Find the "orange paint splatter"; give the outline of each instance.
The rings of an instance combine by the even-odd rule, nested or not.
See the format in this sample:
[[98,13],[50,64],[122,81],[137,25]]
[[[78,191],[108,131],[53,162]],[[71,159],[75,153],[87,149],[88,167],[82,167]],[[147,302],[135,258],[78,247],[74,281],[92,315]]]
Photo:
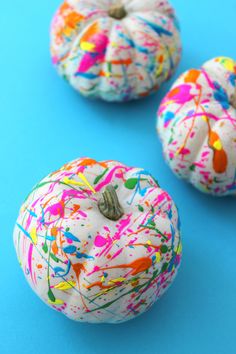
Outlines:
[[76,204],[74,204],[73,207],[73,211],[75,212],[79,210],[80,209],[80,205]]
[[58,231],[57,227],[52,227],[51,232],[51,236],[52,236],[56,237],[58,233]]
[[65,2],[60,6],[59,10],[58,10],[61,15],[63,15],[66,11],[71,9],[71,6],[66,2]]
[[98,287],[101,289],[109,289],[114,286],[105,285],[100,281],[96,281],[98,282],[95,282],[87,286],[86,285],[86,289],[90,289],[97,286]]
[[58,247],[56,241],[53,241],[52,244],[51,248],[54,255],[57,255],[58,253]]
[[142,257],[128,264],[122,264],[120,265],[103,268],[98,269],[100,270],[104,270],[122,268],[132,268],[131,275],[136,275],[149,269],[152,265],[152,260],[148,257]]
[[127,247],[134,246],[139,246],[150,247],[155,249],[159,249],[161,247],[159,246],[158,246],[146,243],[130,243],[132,244],[127,244]]
[[60,27],[57,33],[57,35],[60,39],[62,36],[66,36],[70,37],[75,30],[77,29],[78,25],[81,21],[85,19],[85,17],[77,12],[73,10],[73,8],[66,2],[60,7],[59,12],[59,13],[64,19],[64,23],[63,27]]
[[[92,166],[98,163],[97,161],[93,159],[87,158],[88,159],[83,159],[79,164],[79,166]],[[105,168],[107,168],[107,164],[104,162],[100,162],[99,165]]]
[[219,135],[215,132],[210,130],[209,134],[209,138],[208,142],[209,146],[213,151],[213,167],[215,172],[218,173],[223,173],[226,171],[228,163],[228,160],[227,155],[224,149],[223,148]]
[[127,58],[129,59],[112,60],[110,63],[114,65],[127,65],[127,66],[131,64],[132,64],[132,62],[131,58]]
[[[84,265],[81,263],[77,263],[75,264],[71,264],[74,271],[75,272],[78,283],[79,290],[81,290],[80,287],[80,280],[79,278],[81,271],[86,271]],[[86,312],[90,312],[90,311],[87,306],[82,295],[83,294],[80,294],[81,298],[81,300],[85,309]]]
[[76,12],[73,12],[69,14],[65,19],[65,25],[72,30],[75,30],[78,25],[78,23],[82,21],[85,17],[82,15]]
[[78,204],[74,204],[73,207],[71,214],[71,216],[75,214],[80,208],[80,205]]
[[163,63],[164,61],[164,56],[162,55],[160,55],[158,59],[159,64],[160,63]]
[[[88,40],[98,32],[99,28],[98,22],[93,23],[90,27],[89,27],[81,38],[80,42],[85,42],[90,41]],[[86,161],[85,159],[84,161]]]
[[83,264],[81,263],[75,263],[77,264],[72,264],[72,267],[76,275],[77,279],[79,278],[81,271],[85,271],[85,268]]
[[185,83],[194,83],[196,84],[199,77],[201,73],[201,71],[200,70],[192,69],[193,70],[189,70],[189,71],[186,75],[184,79]]

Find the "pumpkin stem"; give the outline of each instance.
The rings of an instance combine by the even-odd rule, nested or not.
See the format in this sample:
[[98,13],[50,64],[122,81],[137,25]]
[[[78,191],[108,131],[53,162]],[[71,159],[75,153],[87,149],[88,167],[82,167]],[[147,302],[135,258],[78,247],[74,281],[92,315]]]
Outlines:
[[98,207],[101,213],[107,218],[111,220],[116,221],[120,219],[123,215],[124,213],[123,209],[120,204],[118,198],[115,188],[111,185],[107,185],[103,193],[101,198],[98,202]]
[[231,105],[236,109],[236,90],[235,93],[231,96],[230,101]]
[[125,16],[126,18],[127,13],[123,5],[117,6],[117,5],[113,7],[109,10],[109,16],[115,19],[120,20],[124,18]]

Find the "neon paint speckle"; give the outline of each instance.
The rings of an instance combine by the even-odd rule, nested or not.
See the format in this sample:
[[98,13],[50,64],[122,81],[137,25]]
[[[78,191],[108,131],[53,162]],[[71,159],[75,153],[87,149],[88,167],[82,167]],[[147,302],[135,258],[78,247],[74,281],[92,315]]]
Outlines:
[[[100,323],[102,322],[117,323],[132,319],[147,310],[165,291],[174,279],[181,260],[181,247],[178,211],[173,201],[167,193],[163,191],[148,172],[139,168],[132,168],[115,161],[97,162],[88,158],[81,158],[65,165],[60,169],[50,174],[35,186],[23,204],[14,231],[14,242],[19,261],[26,278],[32,288],[45,303],[76,321]],[[98,207],[98,201],[105,188],[113,184],[124,214],[116,221],[112,221],[102,215]]]
[[99,98],[110,101],[124,101],[141,98],[158,89],[163,82],[171,77],[180,59],[181,51],[180,35],[178,23],[173,9],[166,0],[132,1],[126,0],[120,1],[120,5],[124,7],[127,16],[119,20],[110,17],[109,12],[118,2],[114,0],[83,0],[68,0],[63,3],[57,12],[52,22],[51,31],[51,51],[52,59],[59,73],[77,90],[86,97]]
[[163,144],[164,155],[169,165],[176,175],[187,180],[200,190],[204,192],[219,196],[236,194],[236,62],[230,58],[220,57],[211,60],[204,64],[200,70],[192,69],[181,75],[163,101],[159,109],[157,128]]

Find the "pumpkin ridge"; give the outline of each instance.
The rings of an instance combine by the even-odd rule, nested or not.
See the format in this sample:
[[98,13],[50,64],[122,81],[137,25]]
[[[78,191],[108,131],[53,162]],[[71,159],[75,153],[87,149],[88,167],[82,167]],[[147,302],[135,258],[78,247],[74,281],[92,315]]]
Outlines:
[[171,19],[175,18],[176,20],[176,11],[170,6],[169,2],[165,1],[166,5],[168,4],[168,8],[165,9],[165,8],[152,4],[149,9],[149,7],[145,6],[145,9],[136,8],[135,3],[133,7],[132,6],[132,2],[130,6],[129,1],[126,5],[127,12],[131,15],[135,13],[154,13],[158,15],[160,15],[167,18],[167,19]]
[[[196,152],[194,154],[191,158],[191,161],[184,161],[189,165],[186,176],[183,178],[188,179],[189,179],[191,183],[195,179],[191,177],[194,175],[194,171],[190,170],[191,162],[192,161],[196,161],[195,162],[199,159],[197,158],[203,150],[203,148],[205,144],[209,148],[213,155],[212,156],[212,163],[213,165],[214,151],[208,144],[209,138],[209,133],[212,132],[214,132],[217,125],[220,124],[220,120],[218,121],[214,121],[214,122],[211,126],[210,120],[209,118],[210,132],[208,128],[207,127],[207,129],[207,133],[206,136],[203,136],[203,140],[201,141],[200,142],[197,148],[195,147]],[[205,123],[206,125],[207,126],[207,124],[208,123],[202,121],[202,120],[201,116],[197,117],[196,118],[200,119],[203,124]],[[181,120],[182,120],[181,115],[180,118],[179,117],[178,122],[182,123]],[[178,130],[178,127],[174,126],[173,129],[177,128]],[[204,116],[204,111],[203,114]]]
[[[136,42],[133,38],[132,32],[128,26],[132,24],[127,21],[131,19],[129,18],[127,18],[126,24],[125,28],[127,33],[129,34],[129,38],[131,39],[134,44],[134,48],[133,46],[131,51],[135,53],[137,49],[137,52],[141,51],[135,44]],[[141,96],[143,93],[144,92],[139,92],[138,94],[139,78],[139,71],[136,65],[136,53],[135,56],[135,60],[133,63],[135,71],[134,69],[134,71],[136,79],[135,92],[136,90],[137,95]],[[153,76],[151,75],[152,73],[147,70],[146,70],[141,74],[146,75],[150,84],[151,81],[151,87],[153,84]],[[161,41],[161,39],[159,36],[159,40]],[[150,53],[146,54],[149,55]],[[142,21],[139,22],[142,23]],[[147,89],[150,90],[150,88]]]
[[[133,72],[134,73],[133,76],[135,79],[134,86],[134,90],[136,94],[137,97],[138,95],[138,89],[139,79],[138,70],[136,66],[136,54],[135,47],[130,47],[131,56],[132,60]],[[132,35],[130,31],[129,27],[127,23],[129,19],[128,18],[124,20],[122,24],[123,26],[123,30],[125,34],[126,32],[127,37],[128,37],[134,42],[132,38]]]
[[[179,60],[175,62],[174,62],[171,51],[170,52],[169,44],[164,40],[164,36],[163,36],[148,25],[147,25],[154,34],[155,35],[154,38],[156,37],[158,38],[160,42],[162,47],[166,49],[164,50],[168,53],[169,65],[170,63],[168,72],[170,76],[171,75],[171,71],[172,73],[178,64]],[[157,25],[156,24],[153,20],[148,19],[146,20],[145,18],[138,16],[137,18],[141,23],[146,24],[146,21],[150,22],[148,23],[153,23],[153,25]],[[171,37],[173,37],[174,33],[173,31],[169,31],[167,32],[171,33]],[[157,26],[159,27],[163,27],[162,26],[158,24]],[[168,18],[168,22],[169,21],[172,19]],[[168,80],[167,79],[166,77],[164,81]],[[163,17],[165,17],[164,15]],[[143,14],[142,15],[143,17]],[[165,31],[165,28],[164,29]],[[178,41],[178,38],[177,39]],[[157,55],[157,52],[156,53]]]
[[[107,57],[109,50],[111,35],[114,28],[114,22],[111,18],[110,24],[109,31],[107,36],[109,40],[107,44],[103,61],[99,64],[100,68],[99,73],[104,72],[106,72],[105,67],[106,64],[107,66]],[[104,92],[101,87],[101,84],[103,80],[103,76],[102,78],[99,74],[98,79],[98,84],[96,88],[96,90],[101,90],[101,92]]]

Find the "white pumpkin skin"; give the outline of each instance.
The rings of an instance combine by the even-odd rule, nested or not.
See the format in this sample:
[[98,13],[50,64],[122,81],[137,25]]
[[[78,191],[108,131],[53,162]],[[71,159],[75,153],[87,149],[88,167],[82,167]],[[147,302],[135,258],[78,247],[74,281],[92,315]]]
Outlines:
[[[173,73],[180,59],[181,51],[179,28],[173,9],[166,0],[139,0],[135,1],[125,0],[118,2],[114,0],[66,0],[58,10],[53,20],[51,28],[51,53],[53,62],[56,66],[59,73],[77,90],[86,97],[99,98],[109,101],[125,101],[146,96],[151,92],[157,90],[163,82],[167,80]],[[115,6],[122,7],[127,15],[121,19],[115,19],[110,12]]]
[[[138,316],[149,308],[165,291],[173,281],[180,263],[181,253],[178,212],[170,196],[161,189],[149,173],[139,168],[131,168],[114,161],[97,162],[86,157],[67,164],[57,171],[44,178],[32,191],[22,206],[14,232],[14,242],[18,258],[26,278],[32,288],[45,303],[76,321],[98,323],[106,322],[111,323],[123,322]],[[102,215],[98,207],[98,202],[107,185],[113,185],[124,213],[116,222]]]
[[176,175],[187,180],[200,190],[217,196],[236,195],[236,62],[230,58],[220,57],[211,60],[204,64],[200,70],[193,69],[188,71],[180,76],[162,102],[159,108],[157,126],[162,143],[165,158]]

